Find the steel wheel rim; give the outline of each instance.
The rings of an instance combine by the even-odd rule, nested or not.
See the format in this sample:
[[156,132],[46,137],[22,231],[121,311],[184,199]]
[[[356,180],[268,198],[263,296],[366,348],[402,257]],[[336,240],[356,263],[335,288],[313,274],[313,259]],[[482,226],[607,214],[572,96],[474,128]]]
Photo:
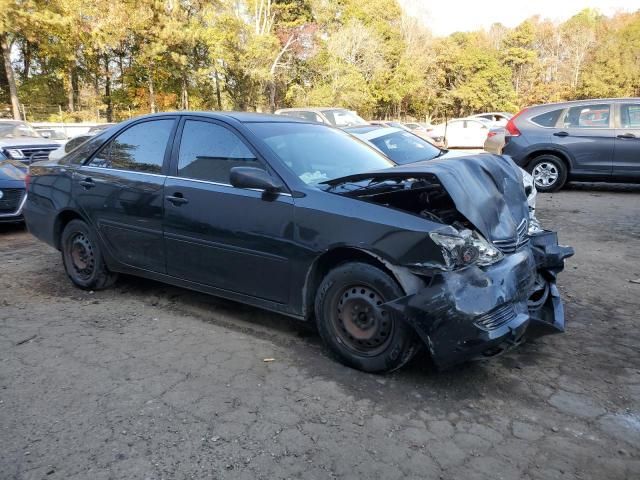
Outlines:
[[95,266],[95,256],[92,243],[88,237],[83,232],[75,232],[68,242],[68,250],[71,267],[75,275],[84,280],[89,279],[93,274]]
[[534,168],[532,173],[536,187],[543,187],[541,188],[549,187],[556,183],[559,177],[559,171],[556,165],[550,162],[539,162]]
[[392,337],[394,321],[391,315],[379,307],[385,302],[381,295],[371,287],[364,285],[352,285],[341,290],[335,298],[331,316],[334,329],[340,342],[348,349],[360,355],[374,356],[385,350]]

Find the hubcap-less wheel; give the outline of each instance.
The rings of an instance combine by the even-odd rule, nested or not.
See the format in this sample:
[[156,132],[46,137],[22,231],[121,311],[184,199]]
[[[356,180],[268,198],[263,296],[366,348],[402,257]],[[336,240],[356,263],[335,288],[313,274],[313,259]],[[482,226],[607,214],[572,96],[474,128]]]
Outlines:
[[85,280],[89,279],[93,273],[95,266],[95,258],[92,245],[88,237],[83,232],[76,232],[69,240],[69,248],[71,261],[71,265],[75,273],[81,278]]
[[532,173],[536,187],[547,188],[555,184],[559,177],[559,172],[557,167],[553,163],[547,162],[541,162],[535,166]]
[[381,296],[374,290],[364,285],[355,285],[344,289],[337,300],[331,319],[337,334],[344,345],[348,348],[360,354],[369,355],[375,355],[385,349],[393,331],[393,321],[386,312],[379,307],[384,303]]

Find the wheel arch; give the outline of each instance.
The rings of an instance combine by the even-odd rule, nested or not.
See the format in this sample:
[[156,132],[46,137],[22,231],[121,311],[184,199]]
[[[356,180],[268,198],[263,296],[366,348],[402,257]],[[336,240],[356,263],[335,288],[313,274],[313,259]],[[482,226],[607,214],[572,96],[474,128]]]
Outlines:
[[391,277],[399,286],[405,294],[413,293],[423,285],[423,281],[404,267],[397,266],[381,256],[368,250],[350,246],[339,246],[326,251],[313,262],[307,273],[303,290],[303,302],[302,309],[303,317],[308,320],[313,316],[316,293],[324,277],[333,269],[342,264],[355,261],[369,264],[380,269]]
[[61,248],[60,242],[62,233],[67,224],[73,220],[78,219],[86,222],[86,220],[78,211],[71,209],[65,209],[58,213],[54,221],[53,230],[53,239],[54,245],[56,249],[60,250]]
[[547,148],[537,149],[527,154],[525,158],[524,164],[527,171],[534,160],[538,157],[542,155],[552,155],[558,157],[564,164],[567,169],[567,174],[571,173],[572,167],[572,160],[569,154],[562,150],[557,149],[550,147],[545,147]]

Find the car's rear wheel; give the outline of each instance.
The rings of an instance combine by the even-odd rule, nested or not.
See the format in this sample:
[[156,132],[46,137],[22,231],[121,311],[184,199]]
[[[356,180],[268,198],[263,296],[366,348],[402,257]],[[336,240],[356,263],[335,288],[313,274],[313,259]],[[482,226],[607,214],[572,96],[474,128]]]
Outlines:
[[529,170],[533,178],[537,190],[543,192],[553,192],[559,190],[566,183],[568,171],[565,163],[557,156],[549,154],[545,154],[537,157],[529,164]]
[[117,274],[109,271],[104,261],[100,247],[89,227],[84,221],[75,219],[69,222],[64,228],[61,238],[62,257],[66,273],[74,284],[82,289],[95,290],[103,289],[112,285],[117,278]]
[[355,262],[341,265],[330,271],[321,283],[316,299],[315,310],[319,333],[327,346],[339,361],[354,368],[368,372],[385,372],[400,368],[411,359],[418,349],[419,340],[412,329],[400,315],[380,308],[382,304],[405,295],[403,291],[391,277],[381,270],[366,263]]

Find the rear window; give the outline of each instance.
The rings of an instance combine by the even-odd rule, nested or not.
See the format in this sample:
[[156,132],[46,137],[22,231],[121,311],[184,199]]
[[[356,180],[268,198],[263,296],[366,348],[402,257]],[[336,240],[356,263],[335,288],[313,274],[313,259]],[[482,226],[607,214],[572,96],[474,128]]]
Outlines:
[[540,126],[547,127],[554,127],[557,123],[560,116],[564,109],[559,109],[548,112],[542,114],[531,118],[532,122]]
[[622,104],[621,107],[621,128],[640,128],[640,104]]
[[610,106],[607,104],[595,104],[593,105],[585,105],[569,108],[564,118],[563,123],[565,128],[609,128]]

